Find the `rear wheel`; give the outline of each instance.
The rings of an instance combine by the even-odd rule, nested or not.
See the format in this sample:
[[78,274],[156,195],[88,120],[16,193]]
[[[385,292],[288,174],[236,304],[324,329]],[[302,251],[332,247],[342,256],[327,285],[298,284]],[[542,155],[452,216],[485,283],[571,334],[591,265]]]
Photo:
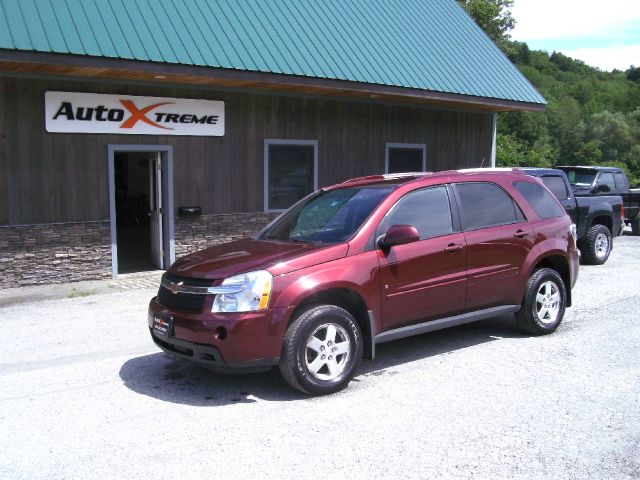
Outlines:
[[566,291],[564,283],[559,274],[554,269],[542,268],[534,272],[529,279],[523,301],[522,308],[516,313],[516,319],[520,327],[528,333],[535,335],[549,334],[555,331],[563,319],[566,303]]
[[354,375],[362,357],[363,343],[359,326],[351,314],[344,309],[331,305],[321,305],[308,310],[295,319],[286,332],[279,368],[285,380],[294,388],[307,394],[318,395],[330,394],[345,388]]
[[636,217],[631,221],[632,233],[633,235],[638,236],[640,235],[640,213],[638,213]]
[[581,251],[584,264],[597,265],[604,264],[607,260],[611,251],[612,243],[612,238],[609,229],[603,225],[593,225],[589,230],[581,243]]

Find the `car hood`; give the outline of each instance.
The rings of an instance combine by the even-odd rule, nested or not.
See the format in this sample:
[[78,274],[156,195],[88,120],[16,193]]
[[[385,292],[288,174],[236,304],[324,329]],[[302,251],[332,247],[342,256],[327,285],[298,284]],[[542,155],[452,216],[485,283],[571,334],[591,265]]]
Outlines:
[[343,257],[347,254],[348,245],[344,243],[335,245],[301,242],[283,242],[246,239],[211,247],[188,255],[177,260],[169,269],[169,273],[181,277],[208,279],[223,279],[241,273],[258,270],[268,270],[275,276],[290,272]]

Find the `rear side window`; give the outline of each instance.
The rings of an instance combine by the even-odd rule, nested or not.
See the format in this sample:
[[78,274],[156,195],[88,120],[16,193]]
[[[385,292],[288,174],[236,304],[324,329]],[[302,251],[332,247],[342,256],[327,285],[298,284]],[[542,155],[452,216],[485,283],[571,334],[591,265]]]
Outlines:
[[448,195],[445,186],[439,186],[410,192],[398,201],[383,220],[378,229],[377,236],[383,234],[393,225],[411,225],[417,229],[421,239],[431,238],[452,233],[453,229],[452,219]]
[[598,186],[603,185],[607,185],[611,191],[615,190],[615,186],[614,177],[612,173],[606,172],[602,172],[598,180]]
[[615,174],[614,172],[614,177],[616,188],[620,190],[625,189],[627,188],[627,184],[626,179],[624,174],[620,172],[616,172]]
[[562,177],[556,176],[542,176],[541,179],[546,186],[559,200],[565,200],[569,198],[569,194],[566,183]]
[[523,196],[535,211],[539,217],[544,219],[563,216],[565,211],[545,188],[538,184],[526,182],[514,182],[515,187]]
[[474,182],[455,184],[456,193],[461,203],[463,230],[473,230],[488,227],[510,224],[524,221],[525,217],[516,203],[509,194],[496,184],[485,182]]

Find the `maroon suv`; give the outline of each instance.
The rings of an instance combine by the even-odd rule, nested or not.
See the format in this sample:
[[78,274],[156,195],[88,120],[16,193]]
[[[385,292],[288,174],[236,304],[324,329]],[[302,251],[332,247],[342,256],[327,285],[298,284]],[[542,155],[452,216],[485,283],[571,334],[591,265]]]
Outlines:
[[308,394],[327,394],[345,387],[354,375],[362,357],[374,358],[376,344],[512,312],[523,330],[535,335],[552,333],[561,322],[578,272],[578,253],[575,243],[575,227],[557,200],[538,179],[511,169],[363,177],[317,191],[294,205],[253,239],[241,240],[196,252],[178,260],[163,276],[158,295],[150,301],[148,322],[153,340],[163,350],[222,372],[246,372],[278,366],[288,384]]

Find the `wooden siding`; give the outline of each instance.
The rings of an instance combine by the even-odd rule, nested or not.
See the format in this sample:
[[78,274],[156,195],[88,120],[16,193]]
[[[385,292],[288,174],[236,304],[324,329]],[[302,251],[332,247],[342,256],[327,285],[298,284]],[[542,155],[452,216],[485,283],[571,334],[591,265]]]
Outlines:
[[[184,87],[169,87],[15,78],[0,77],[0,224],[21,224],[101,220],[109,219],[108,166],[107,148],[109,144],[173,145],[174,175],[173,181],[175,206],[201,205],[204,214],[263,211],[264,139],[297,139],[318,140],[319,186],[329,185],[352,177],[384,172],[385,143],[424,143],[427,147],[427,169],[432,171],[477,166],[490,164],[492,128],[492,113],[463,112],[344,100],[251,93],[235,93]],[[44,94],[48,90],[175,97],[221,100],[225,102],[226,132],[225,137],[180,137],[139,135],[75,134],[46,133],[45,129]]]

